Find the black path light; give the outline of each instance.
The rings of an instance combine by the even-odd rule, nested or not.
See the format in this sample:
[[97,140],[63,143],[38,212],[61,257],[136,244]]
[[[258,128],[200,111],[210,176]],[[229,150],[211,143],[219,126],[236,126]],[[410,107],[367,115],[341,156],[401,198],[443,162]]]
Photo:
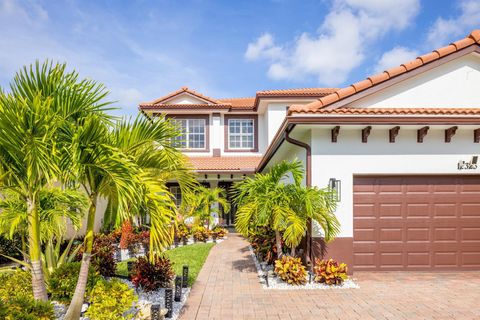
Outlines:
[[134,263],[134,261],[127,261],[127,269],[128,275],[130,275],[132,271]]
[[152,304],[151,307],[151,320],[159,320],[163,319],[163,316],[161,314],[161,309],[160,304]]
[[183,288],[187,288],[188,283],[188,279],[189,267],[186,265],[184,265],[183,268],[182,277],[183,275],[182,286]]
[[165,316],[166,318],[170,318],[172,317],[173,309],[173,293],[171,288],[166,288],[165,291],[165,307],[168,311],[166,315]]
[[174,300],[175,302],[179,302],[181,301],[182,289],[182,276],[176,276],[175,281],[175,287]]

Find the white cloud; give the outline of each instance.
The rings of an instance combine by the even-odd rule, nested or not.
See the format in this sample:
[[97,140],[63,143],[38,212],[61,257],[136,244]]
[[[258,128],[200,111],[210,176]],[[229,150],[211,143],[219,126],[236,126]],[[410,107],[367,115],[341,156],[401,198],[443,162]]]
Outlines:
[[304,33],[296,39],[291,47],[276,44],[272,35],[264,34],[255,41],[249,44],[245,56],[248,60],[266,59],[269,63],[268,76],[276,80],[284,79],[295,80],[313,76],[317,78],[319,83],[323,85],[336,86],[345,81],[351,71],[363,62],[366,48],[376,42],[388,32],[401,30],[407,27],[418,12],[420,7],[419,0],[337,0],[332,3],[332,7],[315,35]]
[[279,47],[274,45],[274,41],[273,37],[270,33],[266,33],[261,36],[254,42],[249,44],[245,53],[245,58],[248,60],[255,60],[261,58],[266,58],[273,59],[280,58],[283,54],[283,50]]
[[472,29],[478,27],[480,20],[480,1],[476,0],[461,0],[458,4],[459,13],[457,16],[446,19],[442,17],[437,18],[437,19],[430,29],[427,39],[428,43],[433,47],[438,47],[446,45],[451,41],[453,37],[461,37],[466,35]]
[[396,47],[391,50],[384,53],[383,54],[375,67],[375,72],[381,72],[409,61],[412,60],[418,56],[418,51],[414,50],[404,47]]

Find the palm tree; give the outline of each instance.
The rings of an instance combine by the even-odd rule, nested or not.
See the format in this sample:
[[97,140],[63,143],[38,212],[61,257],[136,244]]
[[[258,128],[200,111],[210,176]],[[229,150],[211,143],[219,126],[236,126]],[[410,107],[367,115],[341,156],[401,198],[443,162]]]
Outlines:
[[339,231],[339,223],[334,214],[335,204],[329,191],[316,188],[303,187],[301,183],[303,176],[303,168],[300,161],[296,160],[292,162],[284,161],[272,167],[269,172],[264,174],[258,173],[252,178],[248,178],[234,185],[234,200],[238,207],[235,227],[242,235],[246,236],[258,226],[268,226],[275,231],[277,254],[279,258],[282,254],[282,238],[287,246],[291,247],[294,255],[296,249],[307,229],[307,220],[311,219],[318,222],[324,231],[326,241],[331,240]]
[[307,224],[311,221],[315,221],[323,231],[323,238],[325,242],[331,242],[340,231],[340,225],[334,213],[337,205],[331,190],[327,189],[321,189],[317,187],[307,187],[300,185],[287,185],[286,190],[290,196],[290,207],[296,214],[304,228],[295,231],[294,225],[287,226],[284,232],[285,242],[291,249],[291,255],[295,257],[295,250],[302,238],[297,236],[305,233]]
[[0,155],[0,185],[2,190],[10,190],[17,193],[26,205],[26,212],[28,219],[28,231],[29,253],[32,270],[32,286],[35,299],[47,300],[47,295],[42,268],[40,244],[39,192],[47,186],[51,186],[60,173],[59,164],[60,154],[70,149],[58,143],[58,138],[62,133],[65,123],[74,119],[79,119],[88,114],[104,109],[105,104],[99,102],[106,94],[102,86],[90,80],[79,80],[77,72],[66,72],[66,64],[55,64],[48,62],[41,64],[37,61],[36,64],[25,67],[16,74],[11,84],[9,93],[0,90]]
[[[65,235],[67,222],[70,222],[73,228],[77,230],[81,227],[81,220],[87,208],[87,199],[84,193],[77,190],[56,188],[51,188],[47,189],[42,189],[39,193],[39,203],[38,207],[40,227],[40,242],[44,244],[56,238],[60,238]],[[19,234],[22,240],[22,251],[25,252],[26,244],[25,240],[28,236],[28,222],[27,207],[25,202],[17,193],[7,190],[0,201],[0,234],[4,235],[8,238],[12,238],[15,234]]]
[[68,166],[75,166],[76,174],[72,177],[74,181],[80,181],[89,198],[90,202],[81,268],[75,292],[68,310],[65,319],[78,319],[84,298],[93,243],[94,224],[97,204],[100,197],[108,199],[106,221],[118,225],[135,215],[148,214],[151,219],[150,242],[151,259],[173,241],[173,224],[176,216],[175,205],[166,186],[166,182],[173,177],[177,178],[186,191],[195,180],[187,167],[186,158],[170,144],[178,134],[173,126],[162,118],[150,120],[140,115],[133,121],[126,119],[109,127],[107,123],[94,117],[72,131],[71,137],[79,147],[74,153],[77,157],[65,162]]
[[219,212],[219,208],[212,207],[216,203],[222,207],[224,211],[228,211],[230,206],[230,205],[226,199],[226,193],[224,189],[220,188],[208,188],[200,185],[196,189],[192,199],[186,197],[188,205],[190,206],[189,211],[189,215],[198,217],[202,224],[206,225],[208,230],[210,226],[212,217],[212,213]]

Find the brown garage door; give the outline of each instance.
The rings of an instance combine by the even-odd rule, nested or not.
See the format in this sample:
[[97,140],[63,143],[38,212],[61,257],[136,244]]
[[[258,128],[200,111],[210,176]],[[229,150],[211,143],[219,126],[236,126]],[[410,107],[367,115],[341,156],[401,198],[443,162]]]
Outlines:
[[354,270],[400,270],[409,269],[413,270],[432,269],[480,269],[480,176],[409,176],[407,177],[354,177]]

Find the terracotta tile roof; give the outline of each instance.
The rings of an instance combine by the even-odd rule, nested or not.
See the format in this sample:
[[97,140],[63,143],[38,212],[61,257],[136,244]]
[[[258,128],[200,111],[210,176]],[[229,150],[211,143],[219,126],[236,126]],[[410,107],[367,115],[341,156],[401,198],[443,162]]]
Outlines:
[[316,112],[318,114],[347,115],[480,115],[480,108],[351,108],[343,107],[345,108],[325,109],[321,109]]
[[289,108],[289,114],[296,113],[316,113],[321,111],[321,109],[345,98],[348,97],[405,73],[437,60],[443,57],[475,44],[480,46],[480,29],[473,31],[465,38],[452,43],[448,46],[437,49],[429,53],[416,58],[397,67],[392,68],[381,73],[371,76],[366,79],[348,86],[348,87],[337,90],[332,93],[321,98],[317,101],[304,105],[294,105]]
[[188,158],[197,172],[254,172],[262,157],[260,156],[232,156],[216,157],[210,156],[206,157],[202,156],[192,156]]
[[[295,89],[273,90],[258,91],[255,97],[233,98],[214,99],[199,93],[186,87],[181,88],[181,89],[150,102],[141,103],[139,106],[141,110],[156,109],[224,109],[228,109],[232,111],[255,110],[259,102],[259,98],[266,97],[313,97],[317,98],[325,96],[337,90],[337,88],[303,88]],[[168,101],[174,97],[185,92],[188,93],[206,101],[206,104],[169,104]]]
[[246,97],[244,98],[225,98],[219,99],[220,103],[230,104],[233,110],[234,109],[250,109],[254,108],[255,102],[255,97]]
[[288,89],[270,90],[258,91],[256,96],[290,96],[294,97],[301,96],[325,96],[334,92],[339,88],[297,88],[295,89]]

